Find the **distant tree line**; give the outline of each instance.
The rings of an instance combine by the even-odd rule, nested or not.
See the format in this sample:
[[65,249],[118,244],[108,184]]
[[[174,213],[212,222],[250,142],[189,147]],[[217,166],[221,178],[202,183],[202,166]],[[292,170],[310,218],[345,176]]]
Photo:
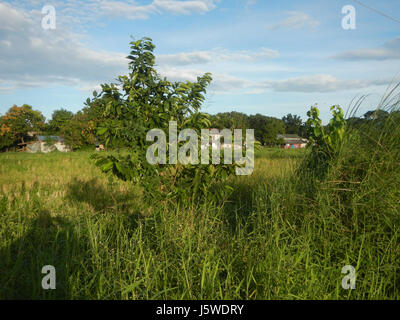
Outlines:
[[[105,144],[97,134],[99,128],[103,127],[105,122],[112,123],[113,119],[102,116],[107,105],[92,103],[76,113],[64,109],[54,110],[51,119],[46,122],[41,112],[33,109],[30,105],[25,104],[19,107],[15,105],[0,117],[0,151],[16,150],[20,145],[32,139],[30,132],[45,135],[58,135],[64,138],[66,143],[75,150],[99,143]],[[279,145],[278,134],[295,134],[308,138],[304,123],[300,116],[288,114],[281,119],[260,114],[250,115],[239,112],[226,112],[213,115],[209,115],[213,128],[221,129],[225,128],[232,129],[255,129],[255,138],[263,145],[270,146]],[[380,123],[390,114],[386,111],[380,110],[366,112],[362,117],[352,117],[347,120],[348,125],[358,128],[366,123],[375,122],[378,129]],[[112,142],[108,141],[109,148],[125,147],[125,139],[114,139]]]
[[296,134],[301,136],[305,133],[304,124],[301,118],[296,115],[289,114],[280,119],[259,114],[252,115],[248,115],[238,112],[228,112],[224,113],[220,113],[211,116],[211,121],[214,127],[220,129],[227,128],[232,129],[236,128],[249,129],[255,129],[255,138],[262,144],[271,146],[279,143],[277,136],[279,134]]
[[91,113],[84,109],[75,113],[64,109],[60,109],[53,112],[51,120],[47,121],[41,112],[37,110],[33,110],[32,106],[25,104],[20,107],[15,105],[8,110],[4,115],[0,117],[0,151],[16,150],[25,143],[34,139],[34,135],[58,135],[64,138],[66,143],[74,149],[79,149],[85,146],[92,145],[97,142],[96,135],[97,126],[99,119],[91,118]]

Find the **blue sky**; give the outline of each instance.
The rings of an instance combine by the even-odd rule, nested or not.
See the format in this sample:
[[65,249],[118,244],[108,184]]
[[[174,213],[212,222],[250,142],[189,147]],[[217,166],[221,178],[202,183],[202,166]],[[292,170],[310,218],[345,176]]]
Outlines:
[[[129,53],[130,37],[140,38],[144,36],[151,37],[156,45],[156,62],[159,73],[173,80],[195,80],[198,75],[211,71],[214,80],[209,89],[203,110],[213,114],[232,110],[252,114],[259,113],[280,118],[288,113],[298,114],[305,120],[307,111],[315,102],[320,106],[322,119],[329,119],[329,106],[338,104],[346,109],[353,98],[365,94],[370,95],[360,113],[375,107],[389,85],[400,78],[400,23],[391,20],[351,0],[312,1],[296,0],[190,0],[186,1],[170,0],[115,1],[107,0],[57,0],[51,1],[19,0],[15,1],[0,1],[0,113],[4,114],[13,104],[29,104],[49,118],[55,109],[65,108],[75,112],[83,108],[83,103],[100,84],[113,81],[117,76],[128,73],[126,57]],[[400,2],[396,0],[371,1],[364,0],[363,3],[389,15],[400,20]],[[40,24],[44,15],[41,11],[44,5],[52,5],[56,10],[56,30],[44,30]],[[347,31],[342,28],[342,8],[347,5],[354,6],[356,14],[356,29]]]

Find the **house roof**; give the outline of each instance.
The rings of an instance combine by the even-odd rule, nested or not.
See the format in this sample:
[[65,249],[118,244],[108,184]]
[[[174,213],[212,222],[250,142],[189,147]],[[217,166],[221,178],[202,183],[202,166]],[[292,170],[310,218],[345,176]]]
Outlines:
[[46,136],[38,135],[37,137],[38,141],[47,141],[45,140],[49,139],[56,141],[60,141],[62,142],[65,140],[62,137],[58,136]]
[[304,144],[307,142],[303,140],[289,140],[284,142],[287,144]]
[[285,144],[303,144],[308,142],[308,140],[303,138],[302,138],[296,134],[278,134],[277,137],[279,139],[283,139]]
[[278,138],[289,139],[302,139],[301,137],[296,134],[278,134]]

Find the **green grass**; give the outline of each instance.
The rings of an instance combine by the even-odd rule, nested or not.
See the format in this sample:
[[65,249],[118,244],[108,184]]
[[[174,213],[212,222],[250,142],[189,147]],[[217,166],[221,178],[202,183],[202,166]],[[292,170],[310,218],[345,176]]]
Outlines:
[[[391,201],[384,208],[382,203],[372,204],[371,199],[380,199],[376,195],[363,202],[369,191],[362,188],[351,210],[332,189],[310,196],[307,189],[307,177],[299,176],[296,170],[305,154],[304,150],[271,150],[265,149],[256,154],[256,166],[252,176],[232,178],[231,184],[235,190],[229,200],[222,206],[195,203],[145,203],[142,196],[144,191],[130,183],[118,181],[101,173],[89,158],[90,152],[38,154],[9,153],[0,155],[0,299],[47,299],[400,299],[399,266],[399,221],[384,213],[392,206],[393,214],[398,213],[399,205]],[[57,290],[43,290],[41,268],[45,265],[54,265],[57,272]],[[357,268],[356,290],[342,290],[342,267],[350,264]],[[365,210],[375,217],[372,221],[361,214]]]

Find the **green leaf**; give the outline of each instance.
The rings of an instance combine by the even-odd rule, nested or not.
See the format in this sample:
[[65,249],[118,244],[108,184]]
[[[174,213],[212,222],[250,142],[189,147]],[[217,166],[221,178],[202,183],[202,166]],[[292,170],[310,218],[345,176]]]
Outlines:
[[97,133],[99,135],[104,135],[108,130],[108,128],[103,128],[105,127],[101,128],[98,128]]
[[111,161],[110,161],[101,167],[102,171],[107,172],[113,168],[114,163]]

